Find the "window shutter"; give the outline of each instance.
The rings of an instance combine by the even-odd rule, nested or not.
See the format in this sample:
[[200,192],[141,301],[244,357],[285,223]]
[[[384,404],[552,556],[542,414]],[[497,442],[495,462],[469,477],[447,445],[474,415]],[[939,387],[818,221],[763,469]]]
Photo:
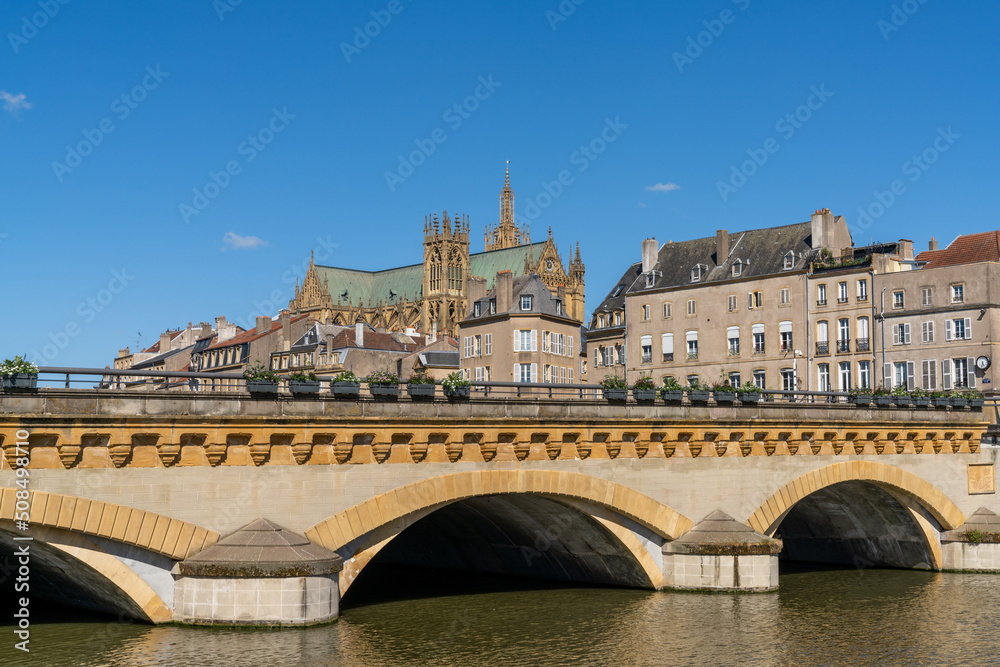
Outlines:
[[914,362],[906,362],[907,374],[907,390],[911,392],[914,388]]
[[900,342],[899,325],[895,323],[892,327],[892,341],[893,345],[898,345]]
[[547,331],[542,331],[543,348],[543,352],[549,352],[549,340]]
[[967,340],[971,339],[971,318],[965,318],[965,339]]
[[948,319],[949,320],[945,320],[945,341],[951,341],[953,336],[953,324],[952,320]]
[[942,362],[942,389],[947,390],[952,389],[952,363],[950,359],[944,359]]
[[968,388],[975,388],[976,385],[975,360],[973,357],[967,357],[968,383]]
[[537,363],[532,363],[530,370],[530,382],[535,383],[537,382]]
[[747,301],[749,310],[752,310],[754,306],[753,295],[752,291],[748,293],[748,297]]
[[568,356],[572,357],[573,355],[573,337],[569,335],[568,340]]
[[537,351],[537,330],[531,330],[530,337],[530,351]]
[[904,337],[903,343],[908,345],[911,343],[910,326],[911,324],[907,323],[903,325],[902,324]]
[[514,352],[520,351],[520,333],[516,329],[513,333],[513,339],[512,348]]
[[892,387],[892,364],[888,362],[884,364],[883,385],[884,387],[888,388]]

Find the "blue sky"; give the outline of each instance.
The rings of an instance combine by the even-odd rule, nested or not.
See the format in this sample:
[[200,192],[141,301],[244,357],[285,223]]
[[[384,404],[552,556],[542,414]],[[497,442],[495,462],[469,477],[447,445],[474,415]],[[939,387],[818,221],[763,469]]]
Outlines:
[[957,235],[997,228],[987,196],[998,177],[998,4],[932,0],[900,2],[773,3],[751,0],[679,3],[584,0],[474,3],[409,0],[321,3],[218,0],[129,4],[39,0],[5,2],[0,13],[0,143],[2,299],[1,357],[27,352],[43,365],[104,366],[126,345],[150,345],[161,330],[223,315],[241,323],[285,305],[312,249],[333,265],[376,270],[421,261],[423,216],[444,210],[471,215],[473,252],[481,251],[483,226],[497,221],[504,166],[509,159],[518,214],[539,240],[550,225],[565,259],[578,240],[586,267],[588,313],[638,254],[643,237],[679,240],[750,228],[801,222],[822,206],[847,217],[858,243],[910,237],[921,250],[933,235],[944,245]]

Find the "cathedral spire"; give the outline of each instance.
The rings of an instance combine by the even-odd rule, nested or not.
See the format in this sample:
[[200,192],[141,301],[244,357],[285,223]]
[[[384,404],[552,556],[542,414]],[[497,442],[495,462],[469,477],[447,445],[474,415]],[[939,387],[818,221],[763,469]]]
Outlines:
[[485,250],[490,251],[523,245],[530,242],[529,240],[526,226],[520,231],[515,223],[514,202],[514,193],[510,186],[509,169],[509,161],[507,161],[504,186],[501,192],[500,201],[500,222],[495,228],[486,227],[485,240]]

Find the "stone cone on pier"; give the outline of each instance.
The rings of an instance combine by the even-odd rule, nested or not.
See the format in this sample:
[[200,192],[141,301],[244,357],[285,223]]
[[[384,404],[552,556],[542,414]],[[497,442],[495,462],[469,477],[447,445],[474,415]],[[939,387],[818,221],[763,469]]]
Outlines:
[[715,510],[678,539],[666,543],[663,548],[664,580],[665,587],[681,589],[765,591],[775,590],[778,586],[778,554],[782,548],[782,542],[757,532],[720,510]]
[[175,621],[201,625],[311,625],[335,620],[339,612],[339,574],[344,562],[339,555],[261,517],[174,567],[175,585]]
[[942,533],[941,538],[944,569],[951,570],[981,572],[1000,572],[1000,516],[985,507],[981,507],[956,529]]

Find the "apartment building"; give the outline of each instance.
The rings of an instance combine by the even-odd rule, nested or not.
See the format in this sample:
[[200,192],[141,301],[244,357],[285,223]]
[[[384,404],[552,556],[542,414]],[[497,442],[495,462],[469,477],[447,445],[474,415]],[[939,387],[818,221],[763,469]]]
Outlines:
[[630,266],[603,300],[594,311],[586,335],[587,348],[594,371],[594,379],[599,381],[605,375],[625,376],[626,358],[626,315],[625,304],[626,292],[642,274],[642,263],[638,262]]

